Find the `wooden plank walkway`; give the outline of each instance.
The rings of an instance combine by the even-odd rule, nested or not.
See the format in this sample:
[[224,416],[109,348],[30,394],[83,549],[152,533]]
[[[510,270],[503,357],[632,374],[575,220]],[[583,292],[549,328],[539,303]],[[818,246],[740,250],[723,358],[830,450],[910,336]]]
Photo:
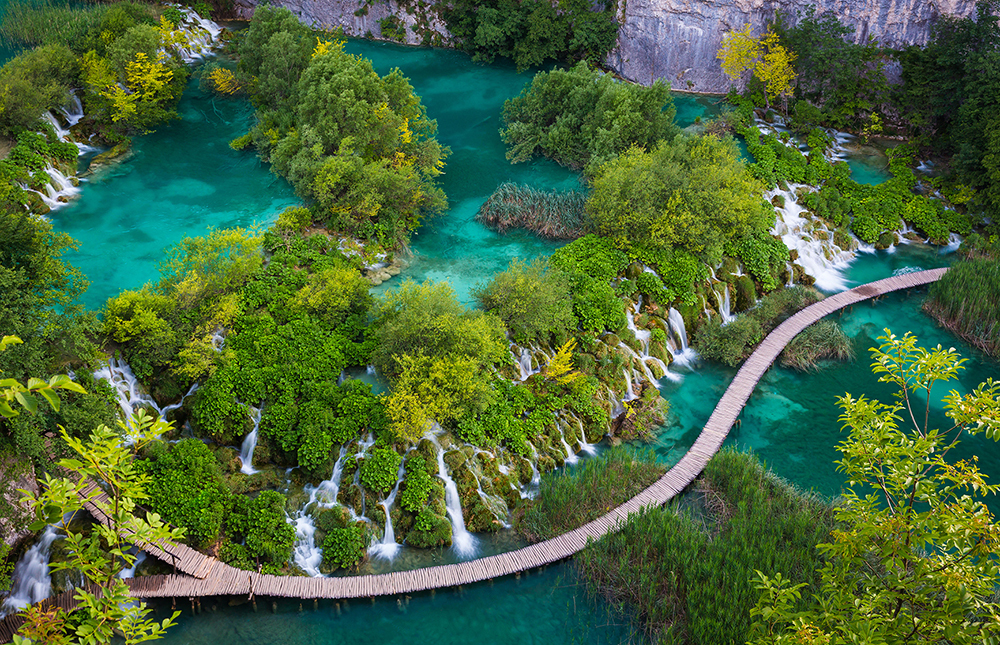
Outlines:
[[[690,484],[719,449],[757,384],[786,345],[802,330],[835,311],[879,295],[927,284],[938,280],[948,269],[943,268],[895,276],[863,285],[831,296],[796,313],[771,332],[740,368],[693,445],[680,461],[652,485],[610,512],[568,533],[518,550],[460,563],[385,574],[329,578],[295,577],[264,575],[237,569],[183,545],[140,545],[147,551],[168,563],[176,563],[181,574],[141,577],[128,581],[136,598],[193,597],[223,595],[247,595],[302,598],[352,598],[402,594],[472,583],[521,572],[565,559],[582,550],[588,543],[616,530],[629,515],[647,506],[666,503]],[[95,507],[95,517],[106,524],[108,518]]]

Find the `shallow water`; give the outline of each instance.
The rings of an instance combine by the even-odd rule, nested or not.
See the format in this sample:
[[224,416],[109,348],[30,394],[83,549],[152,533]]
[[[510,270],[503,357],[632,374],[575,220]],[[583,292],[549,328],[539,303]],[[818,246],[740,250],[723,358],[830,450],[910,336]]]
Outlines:
[[[180,601],[178,608],[184,610],[178,627],[169,631],[163,645],[362,645],[441,645],[484,642],[515,645],[549,645],[585,643],[621,643],[627,641],[632,632],[629,621],[610,612],[604,604],[591,602],[577,582],[572,567],[561,563],[519,578],[507,577],[491,583],[483,583],[402,598],[386,598],[341,602],[339,615],[335,601],[322,600],[314,611],[312,601],[279,601],[274,614],[270,599],[261,599],[255,613],[250,603],[228,608],[226,599],[218,599],[217,612],[212,610],[213,599],[203,599],[201,614],[192,618],[190,605]],[[161,603],[158,618],[164,617],[169,604]]]

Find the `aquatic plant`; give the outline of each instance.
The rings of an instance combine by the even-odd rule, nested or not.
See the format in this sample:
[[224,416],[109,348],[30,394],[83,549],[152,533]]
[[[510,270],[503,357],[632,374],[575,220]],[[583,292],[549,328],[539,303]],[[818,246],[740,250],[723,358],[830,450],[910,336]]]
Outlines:
[[942,278],[931,286],[928,298],[924,304],[924,309],[938,320],[941,324],[957,333],[972,344],[995,357],[1000,357],[1000,258],[976,257],[955,263]]
[[621,446],[616,446],[570,470],[564,470],[543,474],[537,499],[525,501],[516,512],[518,530],[530,541],[535,542],[551,538],[583,525],[632,497],[650,485],[666,471],[651,452],[637,452]]
[[586,194],[579,191],[543,191],[524,184],[502,183],[480,208],[476,216],[477,221],[497,229],[501,234],[512,228],[524,228],[548,239],[574,239],[584,234],[586,220],[584,207],[587,199]]
[[668,508],[651,507],[630,516],[617,531],[586,547],[576,560],[591,592],[617,604],[624,603],[641,618],[648,636],[655,642],[742,643],[750,636],[751,621],[747,610],[758,594],[751,581],[755,570],[770,572],[792,570],[804,573],[802,580],[812,585],[802,591],[806,594],[817,590],[819,577],[814,572],[823,560],[815,545],[827,537],[834,524],[831,505],[814,495],[800,492],[770,473],[754,457],[726,448],[711,460],[691,492]]

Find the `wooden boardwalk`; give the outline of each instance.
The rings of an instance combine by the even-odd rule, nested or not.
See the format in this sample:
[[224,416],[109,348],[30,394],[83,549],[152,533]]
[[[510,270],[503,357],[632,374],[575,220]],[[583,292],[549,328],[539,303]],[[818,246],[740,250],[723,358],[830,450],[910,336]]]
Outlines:
[[[629,515],[647,506],[663,504],[685,489],[698,475],[721,446],[756,385],[783,349],[799,332],[833,312],[876,296],[933,282],[939,279],[948,269],[943,268],[899,275],[863,285],[831,296],[796,313],[771,332],[740,368],[693,445],[680,461],[651,486],[612,511],[568,533],[518,550],[460,563],[384,574],[328,578],[298,577],[265,575],[237,569],[183,545],[140,545],[148,552],[175,566],[182,574],[141,577],[128,581],[136,598],[191,597],[226,595],[246,595],[303,598],[352,598],[402,594],[472,583],[525,571],[562,560],[582,550],[588,543],[614,531]],[[107,517],[94,508],[95,517],[106,523]]]

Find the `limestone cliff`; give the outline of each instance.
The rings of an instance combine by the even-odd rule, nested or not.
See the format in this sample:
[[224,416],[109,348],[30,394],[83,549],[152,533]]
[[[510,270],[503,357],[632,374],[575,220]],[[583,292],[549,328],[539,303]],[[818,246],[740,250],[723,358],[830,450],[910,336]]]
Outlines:
[[607,65],[628,79],[647,84],[658,78],[668,79],[674,89],[702,92],[726,92],[730,85],[716,57],[723,35],[733,29],[740,29],[749,21],[755,34],[761,33],[778,11],[793,16],[811,4],[815,5],[817,13],[832,12],[846,25],[855,28],[855,40],[859,42],[871,35],[882,45],[890,47],[926,43],[931,23],[942,14],[971,15],[976,0],[619,0],[619,17],[622,24],[618,45],[607,57]]
[[[812,3],[819,13],[833,12],[847,25],[855,28],[854,39],[859,42],[872,34],[881,45],[892,46],[926,43],[931,23],[943,14],[972,15],[976,0],[618,0],[620,26],[618,46],[608,55],[606,64],[627,79],[647,84],[659,78],[668,79],[674,89],[702,92],[726,92],[730,84],[716,57],[723,35],[731,29],[741,29],[748,21],[759,34],[779,11],[794,16]],[[432,40],[437,44],[446,44],[449,38],[446,27],[437,15],[429,0],[372,2],[368,5],[362,0],[271,0],[274,4],[287,7],[309,26],[330,28],[342,27],[349,36],[385,38],[379,21],[395,15],[407,44],[422,44]],[[239,17],[249,18],[259,0],[235,0]]]
[[[450,36],[444,24],[431,6],[433,2],[405,2],[401,4],[395,0],[365,2],[361,0],[271,0],[271,4],[287,8],[305,24],[315,28],[334,29],[341,26],[348,36],[374,38],[382,38],[404,42],[408,44],[446,44]],[[248,19],[252,16],[255,6],[262,4],[262,0],[234,0],[237,18]],[[396,17],[399,32],[403,34],[402,40],[383,33],[380,21],[392,17]]]

